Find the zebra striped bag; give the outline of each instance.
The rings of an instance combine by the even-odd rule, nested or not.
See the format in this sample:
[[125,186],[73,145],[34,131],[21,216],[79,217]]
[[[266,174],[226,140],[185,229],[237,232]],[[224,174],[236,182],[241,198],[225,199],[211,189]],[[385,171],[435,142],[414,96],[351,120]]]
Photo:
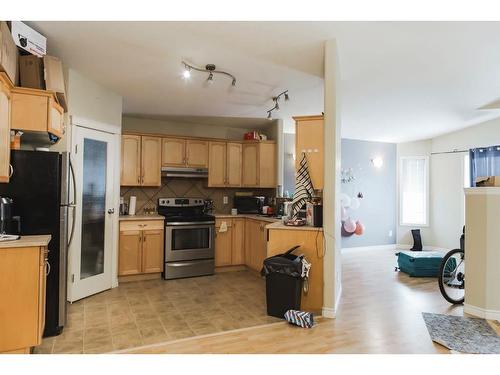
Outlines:
[[287,310],[284,316],[285,320],[292,324],[294,324],[303,328],[312,328],[314,324],[314,321],[313,314],[309,312],[300,311],[296,310]]

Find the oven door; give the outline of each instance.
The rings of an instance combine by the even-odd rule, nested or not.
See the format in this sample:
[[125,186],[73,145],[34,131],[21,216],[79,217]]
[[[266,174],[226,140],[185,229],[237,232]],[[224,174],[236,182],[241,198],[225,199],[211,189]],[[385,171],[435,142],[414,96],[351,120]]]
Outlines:
[[215,224],[211,222],[209,223],[201,223],[192,222],[188,223],[169,223],[165,228],[165,262],[214,258],[214,238]]

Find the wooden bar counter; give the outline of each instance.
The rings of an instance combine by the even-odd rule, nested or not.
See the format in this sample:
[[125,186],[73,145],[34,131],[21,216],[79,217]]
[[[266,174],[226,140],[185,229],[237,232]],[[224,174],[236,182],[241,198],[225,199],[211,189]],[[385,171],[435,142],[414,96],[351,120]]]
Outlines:
[[45,320],[45,305],[47,262],[47,247],[51,238],[50,234],[40,236],[23,236],[19,240],[0,242],[0,353],[8,354],[21,353],[30,353],[31,348],[41,344]]
[[323,303],[323,269],[324,245],[323,228],[312,227],[308,226],[296,227],[285,226],[282,222],[278,222],[265,226],[268,231],[267,254],[268,257],[280,254],[297,245],[301,246],[293,253],[299,255],[304,254],[307,261],[311,263],[311,268],[309,276],[309,289],[308,293],[302,292],[301,306],[301,310],[321,314]]

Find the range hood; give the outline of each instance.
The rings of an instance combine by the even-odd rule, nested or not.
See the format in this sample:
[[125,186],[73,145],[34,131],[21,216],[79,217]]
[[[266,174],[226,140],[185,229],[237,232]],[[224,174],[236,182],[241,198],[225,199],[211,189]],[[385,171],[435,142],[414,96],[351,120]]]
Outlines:
[[168,167],[161,167],[161,175],[164,177],[172,177],[193,178],[208,178],[208,168],[190,168]]

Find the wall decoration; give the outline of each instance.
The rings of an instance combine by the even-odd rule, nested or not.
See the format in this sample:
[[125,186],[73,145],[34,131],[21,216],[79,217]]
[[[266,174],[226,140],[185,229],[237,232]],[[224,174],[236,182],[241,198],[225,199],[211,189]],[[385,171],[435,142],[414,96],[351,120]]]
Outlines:
[[[363,196],[363,192],[358,192],[356,195],[350,196],[344,193],[340,194],[341,218],[341,235],[344,237],[349,237],[355,234],[359,236],[363,234],[365,229],[364,225],[358,220],[351,219],[351,214],[360,207]],[[342,169],[341,174],[341,183],[346,184],[353,184],[356,178],[352,167],[347,169]]]

